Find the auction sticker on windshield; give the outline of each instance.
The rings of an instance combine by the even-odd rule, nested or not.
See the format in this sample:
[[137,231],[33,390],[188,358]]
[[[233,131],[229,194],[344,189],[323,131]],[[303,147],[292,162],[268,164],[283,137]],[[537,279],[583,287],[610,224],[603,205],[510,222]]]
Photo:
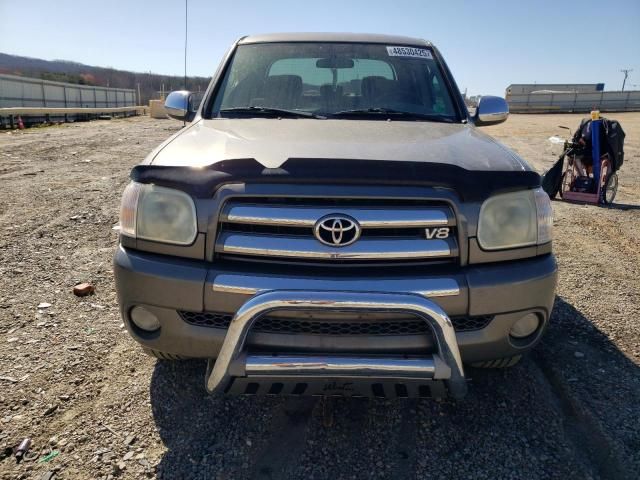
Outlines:
[[419,58],[432,59],[432,55],[430,51],[426,49],[398,46],[387,46],[387,51],[389,56],[398,56]]

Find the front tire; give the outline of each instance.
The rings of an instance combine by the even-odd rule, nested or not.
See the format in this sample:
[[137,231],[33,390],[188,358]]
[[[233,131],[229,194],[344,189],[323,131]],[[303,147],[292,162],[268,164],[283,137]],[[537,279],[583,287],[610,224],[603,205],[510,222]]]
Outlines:
[[185,360],[189,358],[189,357],[173,354],[152,349],[146,347],[142,347],[143,352],[148,355],[156,358],[161,360],[176,361]]

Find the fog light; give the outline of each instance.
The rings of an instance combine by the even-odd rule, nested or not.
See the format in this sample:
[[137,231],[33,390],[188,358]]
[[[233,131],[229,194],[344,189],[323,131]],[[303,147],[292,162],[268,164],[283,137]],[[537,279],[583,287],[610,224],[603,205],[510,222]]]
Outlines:
[[136,326],[143,330],[151,332],[156,330],[160,328],[160,323],[157,317],[151,312],[145,308],[141,306],[137,306],[132,309],[130,313],[131,319]]
[[515,338],[523,338],[528,336],[535,332],[539,326],[540,322],[538,315],[533,313],[529,313],[515,322],[510,331],[510,335]]

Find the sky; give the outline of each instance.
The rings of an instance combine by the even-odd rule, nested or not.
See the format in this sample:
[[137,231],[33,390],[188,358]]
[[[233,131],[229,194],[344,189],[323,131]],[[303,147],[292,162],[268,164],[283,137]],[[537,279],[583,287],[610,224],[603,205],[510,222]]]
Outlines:
[[[238,37],[254,33],[310,31],[387,33],[429,39],[441,50],[462,92],[467,88],[469,95],[484,94],[504,95],[505,88],[512,83],[605,83],[606,90],[620,90],[623,77],[619,69],[632,68],[626,89],[640,89],[640,0],[482,1],[430,0],[324,0],[320,1],[262,0],[188,0],[188,40],[187,71],[189,75],[211,76],[228,48]],[[38,58],[71,60],[92,65],[142,72],[182,75],[184,68],[184,38],[185,0],[0,0],[0,52]]]

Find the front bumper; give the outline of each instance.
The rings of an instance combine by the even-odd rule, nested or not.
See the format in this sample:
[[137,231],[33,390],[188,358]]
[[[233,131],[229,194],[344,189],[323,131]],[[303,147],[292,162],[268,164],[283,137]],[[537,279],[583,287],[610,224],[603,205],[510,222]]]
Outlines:
[[[450,317],[462,315],[495,315],[493,321],[480,330],[457,332],[456,337],[463,363],[476,363],[520,354],[534,346],[545,329],[554,300],[557,270],[554,256],[546,255],[524,260],[464,267],[445,273],[420,275],[405,271],[403,275],[390,275],[383,270],[373,275],[342,274],[331,277],[289,272],[279,269],[252,273],[249,266],[232,270],[205,262],[153,254],[124,248],[119,246],[114,261],[117,293],[124,322],[134,339],[149,349],[186,357],[217,358],[222,347],[226,330],[188,324],[177,312],[181,310],[196,312],[210,311],[236,313],[252,296],[271,290],[296,290],[415,294],[434,302]],[[433,352],[436,347],[433,336],[425,335],[358,336],[351,335],[336,336],[248,332],[247,345],[254,350],[286,352],[353,354],[380,354]],[[541,328],[525,342],[515,341],[508,335],[514,322],[531,311],[541,318]],[[143,332],[131,323],[129,312],[135,305],[143,305],[157,316],[161,324],[160,330],[152,333]]]

